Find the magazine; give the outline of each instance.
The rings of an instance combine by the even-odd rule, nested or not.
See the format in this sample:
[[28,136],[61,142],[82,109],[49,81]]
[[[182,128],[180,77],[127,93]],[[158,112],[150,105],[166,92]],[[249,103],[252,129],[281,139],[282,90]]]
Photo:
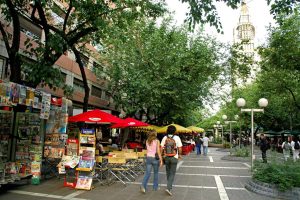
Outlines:
[[94,159],[86,159],[83,157],[81,157],[78,165],[78,168],[87,168],[91,170],[93,169],[94,163]]
[[92,177],[83,176],[79,176],[77,180],[76,187],[74,188],[79,189],[89,190],[91,189],[92,181]]

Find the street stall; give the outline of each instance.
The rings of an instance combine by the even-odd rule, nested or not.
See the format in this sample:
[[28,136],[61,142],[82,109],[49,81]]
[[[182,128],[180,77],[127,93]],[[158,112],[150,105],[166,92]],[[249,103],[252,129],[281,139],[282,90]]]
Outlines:
[[182,150],[182,154],[185,155],[189,154],[193,149],[193,147],[191,143],[187,141],[183,140],[186,133],[187,134],[192,134],[192,130],[186,128],[182,126],[175,124],[171,124],[166,126],[165,126],[157,130],[157,133],[164,134],[166,134],[167,130],[170,125],[172,125],[176,127],[176,132],[181,139],[183,144]]
[[[79,189],[90,190],[94,176],[94,166],[97,160],[96,155],[98,150],[96,148],[96,139],[98,127],[96,129],[96,125],[116,123],[121,123],[122,119],[101,110],[95,109],[96,110],[88,111],[68,118],[68,123],[75,123],[79,122],[84,123],[83,127],[89,127],[87,128],[78,127],[79,132],[71,138],[72,137],[68,138],[69,146],[62,159],[58,166],[60,172],[65,175],[64,182],[64,186]],[[74,130],[76,125],[70,124]]]
[[[39,184],[41,177],[43,165],[43,151],[45,135],[48,129],[46,124],[50,123],[52,118],[63,119],[67,118],[64,114],[64,118],[56,112],[52,113],[53,108],[51,102],[57,100],[48,93],[22,85],[11,82],[5,82],[0,80],[0,136],[1,140],[0,145],[0,184],[5,184],[14,182],[26,178],[31,178],[31,184]],[[60,101],[66,103],[67,99],[61,98]],[[66,123],[55,123],[55,125],[62,124],[66,127]],[[51,137],[52,140],[55,137]]]
[[134,131],[134,134],[130,135],[129,136],[130,132],[129,129],[134,130],[139,127],[146,127],[150,126],[150,125],[144,122],[137,120],[133,118],[127,118],[123,120],[123,122],[112,125],[111,128],[119,128],[123,129],[123,131],[121,137],[121,145],[122,147],[126,146],[126,148],[130,149],[134,149],[137,151],[141,151],[143,148],[141,134],[137,134],[139,133],[136,131]]

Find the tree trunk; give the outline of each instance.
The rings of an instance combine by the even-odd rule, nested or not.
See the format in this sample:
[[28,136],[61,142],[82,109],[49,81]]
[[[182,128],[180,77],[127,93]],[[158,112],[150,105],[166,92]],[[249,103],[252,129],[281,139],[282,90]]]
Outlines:
[[75,48],[77,47],[72,47],[72,49],[74,53],[76,58],[76,62],[78,63],[81,73],[83,81],[85,93],[83,104],[83,112],[85,112],[89,109],[88,108],[89,92],[90,90],[88,86],[87,80],[85,72],[83,63],[81,59],[81,57],[79,51]]

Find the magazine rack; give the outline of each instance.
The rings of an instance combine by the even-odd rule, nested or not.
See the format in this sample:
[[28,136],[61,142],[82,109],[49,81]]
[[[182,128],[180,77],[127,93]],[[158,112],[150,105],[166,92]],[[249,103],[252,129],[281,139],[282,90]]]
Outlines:
[[80,134],[79,141],[79,154],[80,158],[78,166],[76,169],[78,171],[77,176],[77,180],[76,187],[74,188],[79,189],[90,190],[91,188],[93,178],[92,174],[94,169],[95,157],[95,148],[96,142],[95,131],[92,129],[82,129]]
[[76,160],[78,156],[79,148],[78,150],[79,140],[77,139],[67,139],[66,148],[66,156],[64,156],[63,157],[65,161],[63,163],[63,158],[62,160],[62,164],[65,166],[61,166],[64,170],[64,172],[61,172],[65,174],[64,181],[64,186],[67,187],[76,188],[77,178],[78,171],[76,171],[76,165],[78,164]]

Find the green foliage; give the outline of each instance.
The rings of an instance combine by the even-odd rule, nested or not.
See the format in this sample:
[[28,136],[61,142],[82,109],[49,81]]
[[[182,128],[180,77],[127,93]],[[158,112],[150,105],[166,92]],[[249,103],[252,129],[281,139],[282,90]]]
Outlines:
[[279,190],[284,191],[293,187],[300,187],[300,168],[299,166],[300,162],[289,162],[279,163],[274,161],[267,163],[263,163],[256,161],[254,165],[253,176],[253,178],[262,182],[278,185]]
[[230,154],[237,157],[249,157],[250,153],[250,152],[249,148],[245,147],[240,148],[238,147],[234,147],[236,148],[232,148]]
[[225,142],[224,141],[223,148],[230,148],[231,145],[229,144],[231,143]]
[[201,32],[196,33],[194,37],[190,39],[188,30],[183,27],[181,28],[169,27],[169,20],[165,20],[158,28],[153,20],[138,22],[126,30],[114,28],[110,40],[106,41],[106,55],[104,59],[108,61],[109,65],[108,75],[111,83],[110,87],[113,92],[114,100],[128,115],[140,115],[145,114],[152,123],[158,123],[166,124],[174,122],[184,125],[193,124],[191,120],[188,124],[185,120],[202,104],[202,100],[207,94],[210,87],[220,72],[221,68],[218,64],[221,52],[220,51],[221,45],[211,38],[203,36]]
[[213,143],[218,144],[222,144],[222,138],[220,137],[216,137],[218,138],[214,138]]

